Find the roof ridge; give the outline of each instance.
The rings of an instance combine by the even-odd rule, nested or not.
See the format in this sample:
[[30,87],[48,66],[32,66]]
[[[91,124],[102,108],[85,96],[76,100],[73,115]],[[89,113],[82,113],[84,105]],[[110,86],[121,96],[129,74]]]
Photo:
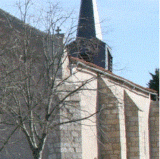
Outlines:
[[34,34],[44,34],[46,33],[29,24],[25,23],[21,20],[15,16],[10,14],[10,13],[5,11],[0,8],[0,17],[4,18],[10,21],[7,22],[13,22],[11,23],[15,26],[13,27],[18,27],[23,28],[25,25],[31,29],[36,33]]
[[89,62],[87,62],[82,59],[77,58],[75,57],[69,56],[69,59],[72,61],[77,61],[78,63],[78,61],[83,63],[89,66],[100,70],[101,71],[105,72],[113,76],[115,76],[115,78],[118,78],[123,81],[126,81],[132,84],[133,85],[137,86],[135,87],[140,87],[142,89],[149,91],[150,93],[153,92],[151,93],[156,93],[158,92],[154,90],[149,88],[144,87],[133,82],[129,80],[115,74],[101,67]]

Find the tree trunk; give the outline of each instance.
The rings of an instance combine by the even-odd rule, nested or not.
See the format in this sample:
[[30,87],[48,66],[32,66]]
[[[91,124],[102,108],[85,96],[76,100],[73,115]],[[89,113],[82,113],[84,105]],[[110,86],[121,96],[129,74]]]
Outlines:
[[43,133],[41,141],[39,145],[38,144],[38,148],[36,148],[32,149],[34,159],[42,159],[42,155],[46,141],[46,137],[47,139],[46,134],[47,133]]
[[43,150],[40,151],[38,148],[33,151],[33,155],[34,159],[42,159],[42,152]]

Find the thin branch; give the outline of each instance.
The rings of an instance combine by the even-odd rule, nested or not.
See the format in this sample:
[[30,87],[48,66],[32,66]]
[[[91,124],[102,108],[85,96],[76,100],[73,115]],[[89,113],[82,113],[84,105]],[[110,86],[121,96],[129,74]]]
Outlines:
[[16,131],[20,126],[21,125],[16,126],[15,128],[11,133],[3,144],[3,145],[0,149],[0,153],[2,151],[9,141],[9,140]]

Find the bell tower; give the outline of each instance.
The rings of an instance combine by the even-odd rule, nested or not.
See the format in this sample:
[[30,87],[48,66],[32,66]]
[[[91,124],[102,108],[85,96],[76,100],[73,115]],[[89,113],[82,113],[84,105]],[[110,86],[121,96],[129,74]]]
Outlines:
[[112,71],[112,59],[111,50],[106,43],[102,41],[102,36],[101,29],[99,21],[99,16],[98,14],[96,0],[81,0],[81,4],[80,8],[79,19],[77,30],[77,33],[76,40],[69,45],[69,51],[72,56],[77,57],[86,61],[89,62],[93,63],[99,66],[107,69],[110,71]]

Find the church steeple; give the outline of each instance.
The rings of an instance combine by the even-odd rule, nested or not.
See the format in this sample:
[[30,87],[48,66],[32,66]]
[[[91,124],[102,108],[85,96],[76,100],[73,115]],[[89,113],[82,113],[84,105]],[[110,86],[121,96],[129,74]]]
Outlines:
[[98,13],[97,8],[96,0],[81,0],[81,4],[80,11],[78,27],[77,32],[77,37],[75,41],[70,44],[68,48],[71,55],[75,57],[77,57],[86,61],[89,62],[93,63],[99,66],[107,69],[110,71],[112,71],[112,57],[111,52],[108,46],[105,42],[102,41],[102,36]]
[[85,38],[89,39],[97,37],[96,36],[95,26],[94,15],[94,11],[93,4],[92,0],[81,0],[81,5],[79,18],[78,29],[77,34],[77,38]]

